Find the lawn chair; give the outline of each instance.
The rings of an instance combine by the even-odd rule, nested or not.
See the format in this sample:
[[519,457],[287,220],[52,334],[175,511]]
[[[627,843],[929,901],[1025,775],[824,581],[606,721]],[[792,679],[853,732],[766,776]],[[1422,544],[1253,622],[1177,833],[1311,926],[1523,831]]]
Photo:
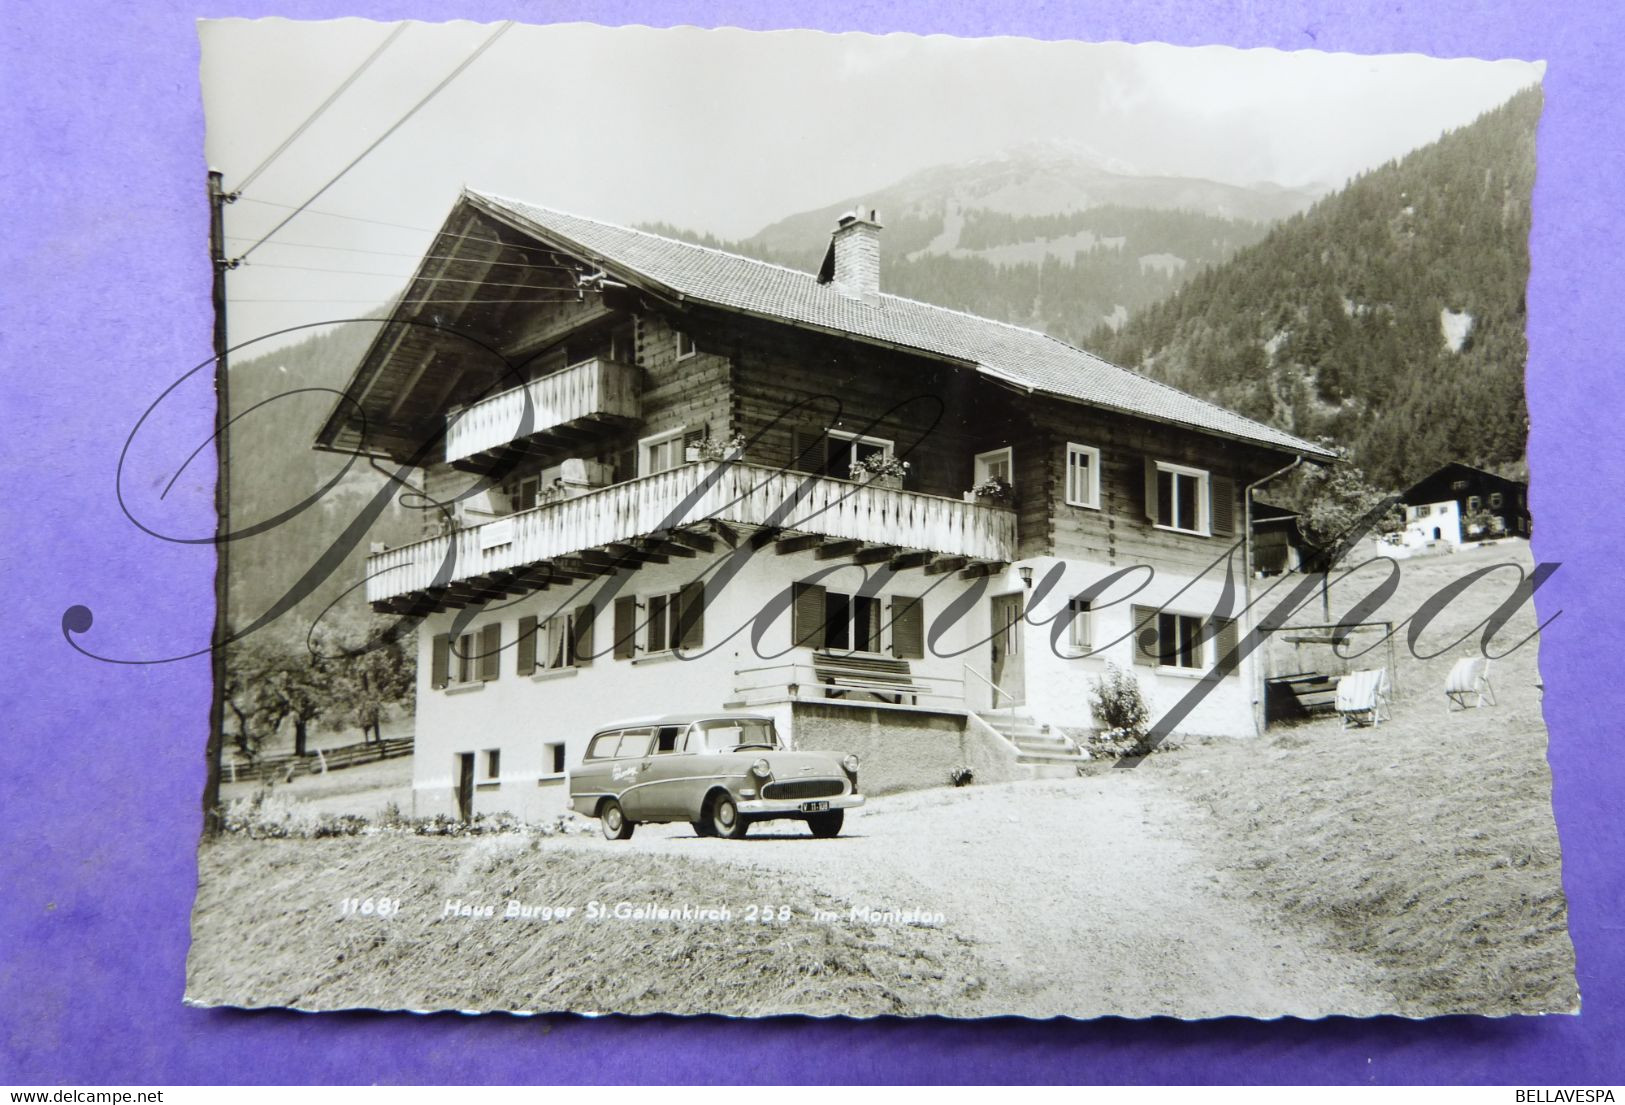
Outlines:
[[1490,661],[1483,657],[1467,657],[1456,660],[1448,676],[1445,691],[1447,699],[1447,713],[1452,712],[1458,707],[1462,710],[1485,706],[1487,697],[1488,704],[1495,706],[1496,702],[1490,679]]
[[1376,725],[1385,720],[1390,720],[1390,691],[1386,668],[1357,671],[1344,675],[1338,680],[1335,697],[1335,707],[1345,729],[1357,725]]

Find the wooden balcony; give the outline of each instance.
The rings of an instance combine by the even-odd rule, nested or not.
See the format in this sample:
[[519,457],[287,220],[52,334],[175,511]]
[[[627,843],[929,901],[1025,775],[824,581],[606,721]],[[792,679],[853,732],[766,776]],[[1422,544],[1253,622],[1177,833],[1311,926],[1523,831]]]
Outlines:
[[781,553],[816,549],[820,558],[851,557],[859,562],[975,573],[1013,560],[1016,540],[1016,514],[999,507],[738,463],[700,462],[595,491],[459,531],[376,554],[368,558],[367,598],[379,611],[417,612],[469,604],[562,580],[582,578],[710,549],[713,534],[727,541],[754,540]]
[[446,461],[460,467],[477,467],[507,449],[556,449],[590,438],[601,425],[620,424],[639,418],[640,373],[636,366],[600,358],[574,364],[551,375],[489,397],[448,415],[445,441]]

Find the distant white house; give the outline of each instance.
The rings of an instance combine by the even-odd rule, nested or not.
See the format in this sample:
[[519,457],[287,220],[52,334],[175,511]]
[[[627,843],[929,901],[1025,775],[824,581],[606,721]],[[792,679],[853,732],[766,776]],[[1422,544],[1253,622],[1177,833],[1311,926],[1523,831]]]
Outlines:
[[1459,503],[1451,501],[1413,505],[1405,508],[1406,514],[1405,527],[1400,536],[1403,547],[1410,552],[1450,546],[1452,551],[1461,544],[1463,531]]

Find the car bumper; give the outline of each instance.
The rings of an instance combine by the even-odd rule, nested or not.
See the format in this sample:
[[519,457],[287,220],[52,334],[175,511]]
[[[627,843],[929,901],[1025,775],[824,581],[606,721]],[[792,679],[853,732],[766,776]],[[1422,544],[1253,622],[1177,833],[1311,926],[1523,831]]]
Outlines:
[[866,799],[860,794],[846,794],[817,799],[765,799],[743,800],[737,802],[737,807],[740,813],[747,815],[780,814],[798,814],[803,812],[802,807],[810,802],[827,803],[827,809],[832,811],[862,806]]

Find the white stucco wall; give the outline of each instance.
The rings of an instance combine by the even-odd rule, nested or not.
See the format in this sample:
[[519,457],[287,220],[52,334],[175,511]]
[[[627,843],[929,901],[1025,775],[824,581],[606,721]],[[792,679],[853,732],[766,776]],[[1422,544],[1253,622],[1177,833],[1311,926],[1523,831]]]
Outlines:
[[[455,815],[458,755],[476,754],[475,811],[544,819],[566,811],[565,781],[547,771],[546,747],[564,742],[567,769],[578,764],[593,731],[621,719],[663,713],[722,709],[737,701],[745,684],[786,685],[790,673],[749,671],[811,661],[809,648],[792,649],[789,611],[761,621],[760,646],[752,643],[753,626],[764,607],[792,582],[835,567],[809,552],[780,556],[769,548],[755,554],[707,605],[703,648],[698,656],[641,655],[631,660],[613,658],[612,603],[600,600],[594,633],[595,659],[585,666],[517,675],[514,645],[520,616],[546,617],[594,599],[597,587],[552,588],[476,614],[451,611],[430,616],[420,630],[413,813]],[[1067,561],[1063,584],[1029,608],[1023,631],[1026,704],[1022,712],[1051,727],[1092,728],[1089,692],[1109,659],[1138,677],[1155,719],[1194,689],[1199,674],[1133,665],[1130,636],[1131,605],[1165,605],[1173,611],[1207,617],[1219,600],[1223,579],[1200,579],[1176,597],[1188,580],[1161,573],[1131,597],[1129,585],[1106,592],[1093,616],[1094,642],[1106,646],[1103,656],[1075,659],[1063,638],[1060,655],[1050,646],[1048,618],[1109,568]],[[987,686],[964,669],[990,675],[990,600],[999,594],[1026,594],[1017,565],[979,585],[951,573],[930,576],[918,569],[897,573],[878,594],[921,597],[928,643],[935,626],[944,627],[925,658],[909,662],[914,677],[976,709],[987,706]],[[493,681],[432,689],[432,638],[453,628],[474,633],[494,619],[504,625],[500,675]],[[1252,659],[1240,673],[1224,678],[1177,728],[1183,734],[1252,736]],[[727,551],[719,544],[715,553],[640,569],[620,594],[672,593]],[[794,742],[794,717],[782,693],[759,692],[746,708],[773,714],[786,738]],[[831,590],[853,592],[863,581],[860,569],[848,564],[817,580]],[[500,778],[486,785],[485,752],[500,750]],[[1024,562],[1040,580],[1057,561],[1048,558]],[[964,616],[950,617],[957,602]],[[1203,659],[1212,666],[1212,644]]]
[[[1191,693],[1215,662],[1216,642],[1205,642],[1201,670],[1154,667],[1134,664],[1132,607],[1142,605],[1205,618],[1216,612],[1223,590],[1222,570],[1196,580],[1166,572],[1129,578],[1100,595],[1091,614],[1092,654],[1080,657],[1065,633],[1053,644],[1051,620],[1064,613],[1067,600],[1118,569],[1081,561],[1046,558],[1029,561],[1037,584],[1059,563],[1064,569],[1060,584],[1028,606],[1026,634],[1026,711],[1035,721],[1055,727],[1096,728],[1089,702],[1095,682],[1112,663],[1136,676],[1154,722]],[[1249,656],[1238,671],[1221,679],[1176,726],[1175,733],[1208,736],[1253,736],[1256,732],[1253,721],[1254,659]],[[1021,587],[1017,567],[1009,571],[1015,589]],[[1238,639],[1251,624],[1238,622]]]

